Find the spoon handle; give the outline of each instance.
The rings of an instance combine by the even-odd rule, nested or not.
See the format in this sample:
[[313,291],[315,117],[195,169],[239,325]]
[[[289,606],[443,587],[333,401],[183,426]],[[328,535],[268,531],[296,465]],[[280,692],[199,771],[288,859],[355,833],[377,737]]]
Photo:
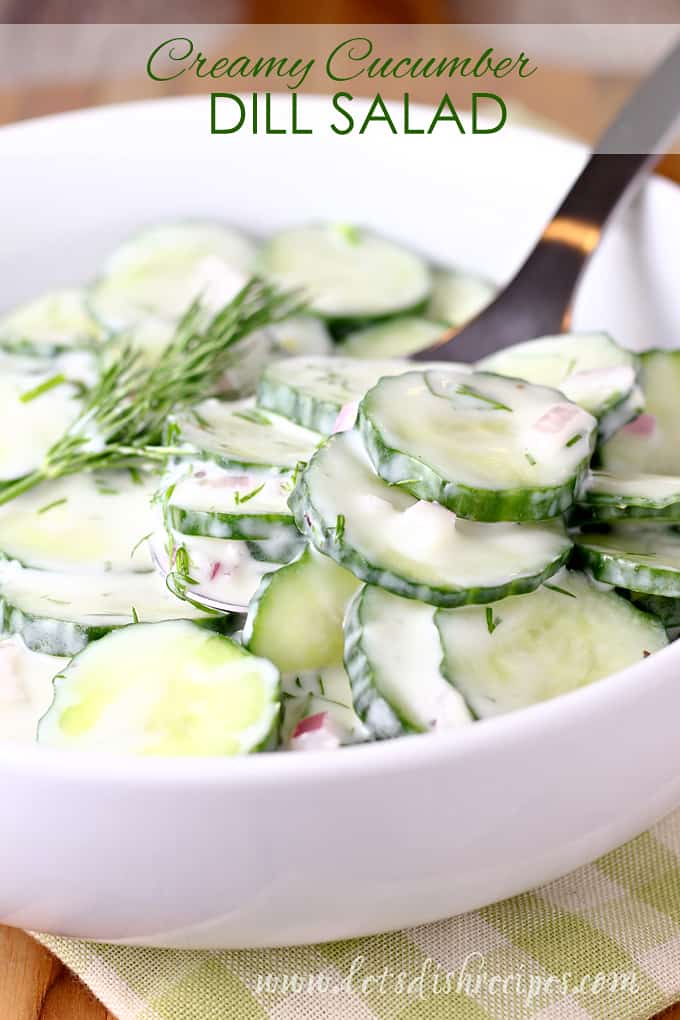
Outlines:
[[563,332],[569,328],[571,303],[581,273],[598,244],[604,228],[615,209],[640,186],[648,170],[660,157],[663,144],[680,117],[680,45],[677,45],[633,94],[597,144],[594,151],[519,271],[491,304],[459,332],[451,330],[433,347],[414,356],[416,360],[438,360],[474,361],[515,343],[535,337]]

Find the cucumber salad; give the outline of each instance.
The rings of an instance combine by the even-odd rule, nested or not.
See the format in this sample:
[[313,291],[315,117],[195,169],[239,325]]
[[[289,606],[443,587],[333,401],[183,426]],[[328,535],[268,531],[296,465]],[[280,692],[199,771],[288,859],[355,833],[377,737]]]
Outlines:
[[411,249],[353,225],[321,224],[289,228],[258,242],[220,223],[182,222],[149,227],[112,251],[91,282],[39,296],[0,315],[0,739],[65,749],[168,756],[232,755],[268,750],[330,749],[413,734],[453,730],[551,698],[618,672],[664,647],[680,629],[680,350],[632,354],[602,332],[531,339],[472,365],[407,360],[474,316],[494,295],[493,283],[460,269],[431,264]]

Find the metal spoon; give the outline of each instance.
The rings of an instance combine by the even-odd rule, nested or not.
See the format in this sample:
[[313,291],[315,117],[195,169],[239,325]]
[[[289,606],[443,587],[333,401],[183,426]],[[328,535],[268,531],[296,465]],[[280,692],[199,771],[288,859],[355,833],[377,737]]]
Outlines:
[[[662,145],[680,119],[680,45],[676,45],[654,71],[635,91],[597,144],[593,153],[521,268],[495,299],[460,331],[449,330],[435,344],[412,356],[416,360],[446,360],[472,362],[518,342],[541,336],[568,331],[572,301],[578,281],[610,218],[623,201],[637,191],[662,153]],[[621,154],[634,148],[643,154]]]
[[[642,184],[647,172],[660,157],[662,143],[680,117],[680,48],[679,44],[636,91],[600,140],[596,149],[520,270],[491,304],[460,331],[450,330],[434,345],[414,355],[415,360],[475,361],[509,345],[534,337],[562,332],[569,328],[570,307],[577,282],[611,215],[625,197],[629,197]],[[191,598],[211,609],[224,612],[245,613],[248,607],[231,604],[193,590]],[[627,147],[636,147],[646,154],[619,154]]]

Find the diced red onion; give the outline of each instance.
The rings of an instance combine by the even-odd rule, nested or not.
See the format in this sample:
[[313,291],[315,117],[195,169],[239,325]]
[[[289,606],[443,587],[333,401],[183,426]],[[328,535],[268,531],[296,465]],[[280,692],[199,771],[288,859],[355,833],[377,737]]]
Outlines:
[[653,434],[656,428],[656,416],[648,414],[642,414],[633,421],[624,426],[621,431],[630,435],[649,436]]
[[546,412],[534,423],[533,427],[536,431],[553,434],[563,431],[568,423],[581,414],[581,409],[577,406],[563,403],[554,405]]
[[344,405],[341,409],[336,419],[332,429],[332,433],[342,432],[351,430],[355,424],[358,412],[359,401],[351,401]]

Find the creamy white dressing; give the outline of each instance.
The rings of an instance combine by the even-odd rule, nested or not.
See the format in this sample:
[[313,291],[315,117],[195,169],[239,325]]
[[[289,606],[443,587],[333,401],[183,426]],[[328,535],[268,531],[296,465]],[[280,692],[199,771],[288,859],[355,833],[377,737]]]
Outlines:
[[140,622],[155,622],[164,620],[201,618],[202,614],[187,603],[180,601],[168,591],[162,578],[155,572],[131,574],[77,574],[61,572],[47,572],[23,567],[15,561],[0,562],[0,595],[6,604],[35,622],[25,624],[25,633],[59,633],[65,624],[108,627],[122,626],[134,622],[135,612]]
[[620,475],[607,471],[594,471],[590,474],[585,491],[596,496],[618,496],[626,500],[640,500],[645,504],[666,504],[680,501],[680,477],[652,474],[635,473]]
[[567,335],[549,336],[527,341],[501,351],[479,362],[478,368],[525,380],[537,384],[558,388],[569,398],[594,415],[598,415],[628,394],[635,383],[635,355],[620,347],[605,333],[572,333]]
[[[650,569],[680,571],[680,532],[676,531],[672,525],[664,525],[663,521],[628,520],[622,519],[612,523],[606,534],[586,529],[576,537],[577,544],[586,546],[600,552],[635,563]],[[619,583],[624,587],[628,587],[628,579],[622,576],[620,580],[613,576],[607,579],[614,583]],[[608,569],[612,574],[616,569],[616,563],[611,563]]]
[[[278,563],[258,560],[254,558],[245,541],[188,536],[173,532],[173,539],[176,545],[186,548],[190,563],[190,576],[198,583],[187,586],[190,596],[200,602],[202,598],[227,605],[245,608],[257,589],[264,574],[277,569]],[[168,573],[171,569],[165,545],[167,538],[165,532],[157,532],[152,541],[153,553],[164,572]]]
[[290,482],[287,477],[269,476],[243,471],[228,471],[207,460],[193,462],[188,468],[183,468],[170,498],[171,505],[207,513],[218,513],[244,515],[255,515],[272,514],[292,516],[286,503],[290,494]]
[[182,440],[206,456],[214,458],[239,470],[241,465],[247,465],[247,470],[282,472],[292,471],[299,461],[307,461],[322,438],[318,433],[297,425],[274,413],[257,409],[251,400],[227,402],[210,399],[196,407],[197,416],[190,412],[178,418]]
[[0,407],[2,411],[2,429],[0,433],[0,482],[21,477],[40,467],[44,457],[54,441],[62,435],[77,417],[81,407],[77,389],[73,384],[65,383],[54,387],[30,400],[23,402],[21,398],[52,378],[55,373],[50,364],[40,373],[22,373],[3,371],[0,375]]
[[364,360],[342,357],[294,357],[274,363],[264,373],[264,381],[284,386],[319,403],[329,403],[338,409],[351,401],[359,399],[382,377],[402,374],[412,366],[407,362],[396,359],[386,360]]
[[0,741],[15,742],[35,742],[38,721],[50,706],[53,698],[53,678],[69,662],[68,658],[29,651],[19,636],[0,638]]
[[[339,664],[318,671],[285,675],[281,677],[282,690],[285,696],[283,700],[282,739],[284,745],[290,746],[292,735],[296,727],[302,720],[320,713],[325,713],[332,725],[322,727],[320,735],[317,730],[315,738],[311,734],[297,737],[293,749],[314,749],[334,743],[336,746],[368,739],[368,731],[354,711],[350,682],[343,665]],[[324,738],[329,738],[328,744]]]

